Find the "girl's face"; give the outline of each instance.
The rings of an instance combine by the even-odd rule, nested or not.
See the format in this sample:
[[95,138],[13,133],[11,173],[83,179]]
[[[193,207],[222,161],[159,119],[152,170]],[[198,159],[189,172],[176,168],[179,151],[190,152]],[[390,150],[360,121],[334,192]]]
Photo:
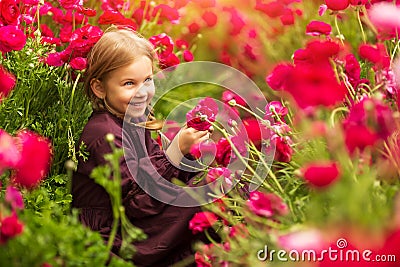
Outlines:
[[154,86],[152,78],[153,74],[152,62],[147,56],[138,57],[132,64],[117,69],[107,74],[107,76],[102,85],[105,95],[105,99],[109,107],[110,107],[115,111],[123,114],[129,109],[129,115],[133,117],[138,117],[143,115],[155,92]]

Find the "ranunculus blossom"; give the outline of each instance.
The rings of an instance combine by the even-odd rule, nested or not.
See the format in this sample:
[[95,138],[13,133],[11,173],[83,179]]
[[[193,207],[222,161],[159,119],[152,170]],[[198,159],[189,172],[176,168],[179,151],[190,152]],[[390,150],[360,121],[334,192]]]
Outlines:
[[292,9],[286,8],[284,11],[283,15],[280,16],[280,20],[282,24],[283,25],[287,26],[289,25],[293,25],[295,21],[294,12],[293,13]]
[[26,36],[23,31],[22,31],[15,26],[10,25],[6,26],[0,27],[0,51],[4,53],[9,52],[14,50],[17,51],[21,50],[25,45],[26,43]]
[[50,66],[54,66],[58,67],[63,65],[64,64],[64,60],[63,62],[61,54],[60,52],[55,52],[47,55],[47,56],[44,60],[45,63]]
[[172,38],[165,33],[161,33],[161,34],[156,35],[149,38],[149,41],[153,44],[156,49],[158,49],[157,52],[160,56],[161,58],[165,58],[166,57],[173,52],[174,44]]
[[19,8],[16,1],[14,0],[4,0],[0,1],[0,21],[5,25],[17,25],[19,24],[20,14]]
[[338,11],[346,9],[349,5],[350,4],[349,0],[325,0],[325,3],[329,9],[336,11]]
[[395,127],[393,123],[394,119],[392,110],[379,100],[371,98],[365,98],[353,106],[352,106],[347,117],[343,122],[343,126],[345,135],[345,143],[350,153],[354,152],[356,148],[360,149],[362,151],[365,147],[374,145],[379,140],[385,140],[393,132]]
[[[208,130],[211,126],[210,122],[214,122],[219,111],[217,103],[212,99],[213,98],[207,97],[201,100],[200,100],[197,106],[186,114],[187,126],[190,127],[194,128],[194,129],[203,131],[204,130]],[[202,116],[206,116],[204,118],[204,120]]]
[[332,26],[324,22],[313,20],[315,21],[311,21],[306,27],[306,34],[313,36],[326,35],[330,35],[332,31]]
[[359,47],[358,52],[360,56],[361,57],[375,64],[375,67],[379,69],[386,68],[390,67],[390,57],[384,45],[380,43],[379,43],[375,45],[365,44],[361,44]]
[[282,200],[280,197],[272,193],[265,193],[258,191],[252,191],[248,200],[247,201],[247,206],[251,211],[260,216],[267,217],[267,218],[271,217],[275,215],[280,215],[282,216],[288,214],[288,208],[286,204]]
[[206,142],[208,141],[204,142],[197,143],[193,145],[192,146],[190,150],[190,154],[194,156],[197,159],[213,156],[211,157],[215,157],[217,149],[215,143],[213,142]]
[[218,142],[216,146],[217,146],[217,153],[215,159],[218,164],[226,167],[229,163],[231,158],[232,150],[231,151],[231,146],[228,140],[224,138],[220,138]]
[[279,64],[275,66],[271,73],[266,77],[266,81],[269,86],[274,90],[283,90],[285,86],[286,79],[291,73],[294,67],[294,66],[288,63],[279,63]]
[[205,11],[202,16],[202,18],[206,23],[208,27],[212,27],[215,26],[218,20],[218,18],[216,14],[214,12],[210,11]]
[[69,64],[73,69],[78,70],[84,70],[86,68],[87,62],[86,58],[80,57],[75,57],[77,58],[73,58],[69,63]]
[[20,152],[14,138],[5,131],[1,129],[0,130],[0,175],[5,169],[9,168],[13,168],[17,165],[20,160],[21,157]]
[[50,166],[51,160],[52,152],[49,141],[43,137],[31,131],[24,130],[17,133],[16,137],[19,144],[21,148],[21,158],[15,168],[15,172],[13,173],[12,180],[15,183],[30,189],[34,187],[46,176]]
[[[282,105],[283,104],[279,101],[271,101],[266,105],[265,110],[266,114],[265,114],[267,118],[272,117],[278,120],[284,120],[284,118],[288,113],[288,109]],[[276,118],[277,115],[280,118]]]
[[337,163],[332,161],[323,161],[319,162],[312,162],[308,164],[301,168],[301,173],[303,178],[312,186],[316,188],[323,188],[328,186],[335,182],[340,176],[340,172],[339,167]]
[[132,20],[125,17],[121,12],[113,10],[107,10],[102,14],[100,16],[98,22],[101,25],[115,24],[116,25],[127,25],[132,26],[135,30],[137,27],[136,23]]
[[24,225],[19,220],[16,214],[12,212],[12,215],[3,218],[0,222],[0,244],[4,244],[5,243],[10,239],[22,233]]
[[14,75],[9,72],[1,65],[0,66],[0,104],[4,97],[7,97],[8,95],[15,86],[16,84],[16,79]]
[[389,33],[394,33],[400,29],[400,7],[393,3],[383,2],[379,2],[381,3],[376,3],[371,6],[368,10],[368,15],[373,25],[379,30]]
[[83,0],[59,0],[60,3],[63,8],[67,10],[77,9],[77,8],[82,6],[83,4]]
[[86,57],[88,53],[93,46],[100,38],[104,34],[100,27],[90,25],[86,25],[81,28],[76,29],[72,34],[70,38],[70,43],[66,50],[71,53],[68,53],[68,58],[63,60],[66,61],[76,57]]
[[190,221],[189,224],[189,229],[195,234],[202,232],[207,229],[211,227],[218,221],[218,217],[213,213],[208,211],[203,211],[205,212],[200,212],[196,213]]
[[172,24],[178,24],[179,22],[180,17],[179,13],[177,9],[169,6],[165,4],[160,4],[156,6],[155,6],[153,10],[152,15],[154,17],[158,16],[158,24],[162,24],[164,21],[168,21]]
[[268,16],[272,18],[274,18],[282,16],[284,14],[285,6],[282,2],[283,1],[271,1],[267,3],[263,3],[262,1],[256,1],[256,4],[255,9],[260,11],[264,13]]
[[11,206],[13,210],[20,209],[24,209],[24,203],[21,192],[19,190],[12,186],[8,186],[6,189],[5,197],[5,201],[9,203]]
[[293,143],[290,137],[288,136],[284,136],[274,135],[271,137],[271,141],[274,142],[275,146],[275,151],[274,160],[280,162],[285,162],[287,163],[291,161],[293,153],[292,145]]
[[248,137],[248,142],[246,139],[246,142],[250,143],[250,142],[254,144],[257,149],[260,150],[262,141],[270,139],[272,135],[270,130],[265,127],[261,122],[255,118],[247,118],[242,120],[243,126],[245,126],[240,129],[240,133],[238,135],[242,136],[242,137],[247,139]]
[[232,185],[232,182],[230,177],[231,175],[231,171],[228,169],[224,167],[216,167],[210,169],[207,174],[206,179],[209,182],[213,182],[220,178],[221,177],[223,177],[224,181],[229,185]]
[[189,50],[184,50],[183,53],[183,57],[184,61],[189,62],[193,61],[194,57],[191,51]]
[[223,102],[228,103],[232,100],[235,100],[236,103],[242,106],[246,106],[246,101],[239,95],[235,93],[230,90],[225,90],[222,94],[221,99]]
[[173,53],[171,53],[166,56],[159,56],[160,66],[163,69],[175,66],[179,64],[180,62],[179,58]]

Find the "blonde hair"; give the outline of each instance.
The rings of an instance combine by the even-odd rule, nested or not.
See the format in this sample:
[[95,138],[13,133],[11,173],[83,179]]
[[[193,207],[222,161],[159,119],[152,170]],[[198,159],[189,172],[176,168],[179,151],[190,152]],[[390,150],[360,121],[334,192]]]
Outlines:
[[[94,110],[106,110],[107,106],[104,100],[97,97],[91,89],[91,80],[96,79],[102,81],[107,77],[108,73],[121,67],[127,66],[133,62],[138,58],[145,56],[149,58],[153,64],[153,72],[157,67],[157,55],[152,44],[146,39],[128,27],[118,26],[111,26],[105,31],[103,35],[91,49],[87,57],[87,67],[85,73],[85,78],[84,87],[85,93],[92,105]],[[163,123],[155,119],[151,111],[149,114],[149,119],[143,126],[151,130],[158,130],[162,128]]]

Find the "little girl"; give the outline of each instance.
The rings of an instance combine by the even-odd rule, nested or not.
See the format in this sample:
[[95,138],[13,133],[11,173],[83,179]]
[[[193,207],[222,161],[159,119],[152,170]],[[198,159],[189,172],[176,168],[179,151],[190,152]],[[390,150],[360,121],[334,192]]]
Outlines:
[[[155,120],[143,124],[146,130],[141,127],[132,127],[134,140],[123,141],[123,123],[126,112],[134,122],[143,122],[148,112],[148,106],[154,94],[154,88],[152,79],[156,56],[154,49],[150,42],[128,29],[111,28],[102,37],[94,46],[88,56],[88,64],[86,72],[85,91],[93,106],[93,112],[83,131],[79,144],[84,143],[90,156],[86,161],[79,159],[77,170],[73,175],[72,190],[73,200],[72,205],[80,210],[80,220],[94,231],[98,231],[106,241],[109,237],[113,220],[110,200],[105,190],[90,178],[91,171],[97,166],[106,164],[104,155],[111,152],[110,146],[104,138],[109,132],[115,136],[115,146],[130,151],[129,157],[121,159],[120,166],[122,178],[122,199],[127,216],[132,224],[142,229],[148,235],[146,240],[135,243],[136,252],[132,260],[136,266],[169,266],[192,255],[192,243],[195,238],[188,229],[188,223],[195,213],[200,211],[200,207],[178,207],[163,203],[153,198],[138,186],[137,179],[144,180],[160,176],[169,181],[174,177],[188,183],[194,174],[177,169],[183,155],[187,154],[193,144],[206,140],[209,136],[207,131],[198,131],[192,128],[183,127],[165,151],[160,150],[158,144],[152,139],[148,128],[158,128]],[[121,236],[117,234],[113,248],[113,253],[117,254],[121,245]],[[145,156],[151,164],[138,164]]]

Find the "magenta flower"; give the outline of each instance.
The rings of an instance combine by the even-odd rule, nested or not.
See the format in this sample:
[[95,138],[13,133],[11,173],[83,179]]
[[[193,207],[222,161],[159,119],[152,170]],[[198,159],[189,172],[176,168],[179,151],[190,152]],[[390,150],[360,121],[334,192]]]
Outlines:
[[368,146],[372,146],[379,140],[385,140],[393,131],[395,127],[393,123],[394,119],[392,110],[380,101],[376,99],[369,98],[365,98],[350,108],[350,113],[343,123],[343,126],[345,134],[345,143],[350,153],[353,153],[358,147],[361,151]]
[[214,12],[210,11],[205,11],[201,16],[203,20],[204,20],[208,27],[213,27],[217,24],[218,18],[218,17]]
[[24,209],[24,202],[22,196],[22,195],[19,190],[12,186],[8,186],[6,189],[5,198],[6,202],[8,202],[11,206],[13,210],[22,209]]
[[11,215],[3,218],[0,222],[0,244],[4,244],[5,243],[10,239],[22,233],[24,225],[18,219],[17,215],[14,213]]
[[26,37],[23,31],[22,31],[15,26],[10,25],[6,26],[0,27],[0,51],[4,53],[9,52],[14,50],[17,51],[21,50],[25,45],[26,43]]
[[86,58],[80,57],[75,57],[77,58],[73,58],[69,63],[70,66],[75,70],[82,70],[86,69],[87,62]]
[[103,34],[103,31],[99,27],[90,25],[86,25],[83,27],[78,29],[73,32],[70,38],[70,43],[66,50],[66,51],[70,52],[67,59],[62,59],[65,61],[72,58],[79,57],[86,57],[88,53],[93,46],[100,38]]
[[271,139],[272,143],[273,141],[275,145],[275,151],[274,160],[280,162],[286,162],[286,163],[290,162],[293,154],[292,144],[294,144],[289,136],[285,136],[273,135]]
[[16,79],[14,75],[5,70],[5,69],[0,63],[0,104],[4,97],[7,97],[8,95],[15,86],[16,84]]
[[221,100],[226,103],[228,103],[232,100],[235,100],[236,103],[242,106],[246,106],[246,101],[239,95],[235,93],[230,90],[225,90],[222,94]]
[[265,109],[266,115],[265,113],[266,118],[279,116],[279,117],[282,121],[284,118],[288,113],[288,109],[282,105],[283,104],[279,101],[271,101],[266,105]]
[[208,156],[215,156],[216,154],[216,144],[215,146],[214,142],[206,142],[208,141],[205,142],[197,143],[192,146],[190,150],[190,154],[194,156],[197,159],[204,158]]
[[377,29],[389,33],[394,33],[400,29],[400,7],[393,3],[383,2],[379,2],[381,3],[376,3],[371,6],[368,10],[368,15],[371,21]]
[[207,97],[201,100],[200,100],[197,106],[186,114],[187,126],[201,131],[208,130],[211,126],[210,122],[214,122],[219,111],[217,103],[210,97]]
[[247,202],[247,205],[250,210],[257,215],[268,218],[277,215],[284,215],[288,214],[288,209],[287,205],[283,202],[281,198],[274,194],[270,193],[265,193],[258,191],[254,191],[250,193],[250,196]]
[[229,185],[232,185],[232,182],[230,177],[232,173],[231,172],[230,170],[224,167],[214,167],[216,168],[212,168],[208,171],[206,179],[209,182],[213,182],[220,178],[221,177],[223,177],[224,181]]
[[14,168],[18,163],[19,162],[21,157],[20,152],[14,138],[5,131],[1,129],[0,130],[0,174],[6,169],[10,168]]
[[206,211],[202,212],[200,212],[196,213],[190,221],[189,224],[189,229],[192,230],[193,234],[196,234],[202,232],[207,229],[211,227],[217,222],[218,218],[214,213]]
[[184,50],[183,53],[183,57],[184,61],[189,62],[193,61],[194,59],[194,57],[191,51],[189,50]]
[[12,178],[13,182],[17,184],[25,187],[29,189],[35,187],[46,175],[49,169],[51,161],[52,151],[50,146],[50,142],[46,139],[31,131],[24,130],[19,132],[16,137],[21,147],[21,158],[15,168],[15,172]]
[[58,67],[63,65],[64,63],[63,59],[62,61],[62,56],[60,52],[54,52],[54,53],[47,54],[49,55],[44,59],[44,61],[47,65],[52,66]]
[[320,162],[313,162],[308,164],[301,169],[302,176],[312,187],[319,188],[324,188],[330,185],[336,181],[340,176],[340,171],[338,166],[336,162],[328,161],[322,161]]
[[161,34],[150,37],[149,41],[152,43],[157,50],[158,56],[159,54],[161,58],[165,58],[170,54],[173,52],[174,44],[172,38],[165,33],[161,33]]
[[306,27],[306,34],[309,35],[313,36],[326,35],[330,35],[332,31],[332,26],[324,22],[313,20],[315,21],[311,21]]
[[59,0],[60,4],[63,8],[67,10],[71,10],[76,9],[82,6],[83,6],[83,0]]
[[231,146],[228,140],[224,138],[220,138],[218,142],[216,146],[217,146],[217,153],[215,158],[217,163],[225,167],[229,164],[231,157],[232,152],[231,147]]
[[365,44],[361,44],[359,47],[358,54],[359,52],[360,57],[365,59],[374,64],[376,69],[388,68],[390,65],[390,57],[384,45],[380,43],[379,43],[375,45]]
[[16,0],[4,0],[0,1],[0,21],[5,25],[19,25],[20,21],[20,13]]

